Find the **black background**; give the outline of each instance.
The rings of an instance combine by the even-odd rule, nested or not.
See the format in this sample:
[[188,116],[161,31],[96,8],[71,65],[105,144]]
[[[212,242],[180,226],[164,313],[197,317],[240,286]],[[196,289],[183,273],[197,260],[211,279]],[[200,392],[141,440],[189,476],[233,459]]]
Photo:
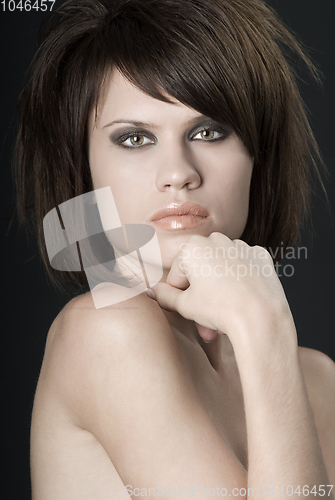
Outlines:
[[[25,72],[34,53],[38,27],[44,14],[36,11],[26,12],[3,12],[3,4],[0,4],[1,62],[1,107],[0,132],[1,196],[2,260],[2,284],[1,303],[3,307],[1,337],[4,370],[2,374],[5,416],[3,425],[5,446],[2,453],[6,466],[1,484],[4,499],[30,499],[29,462],[29,428],[34,392],[42,360],[46,335],[54,318],[69,298],[56,293],[46,278],[34,244],[29,244],[15,225],[7,234],[8,224],[6,220],[13,195],[10,168],[10,159],[15,133],[14,105],[22,84]],[[321,189],[317,188],[313,211],[314,215],[315,234],[312,239],[307,233],[303,234],[302,245],[308,247],[308,258],[286,263],[294,265],[294,276],[282,280],[296,323],[300,345],[320,350],[335,359],[334,325],[335,319],[334,287],[335,281],[335,271],[333,260],[335,253],[335,236],[333,219],[329,212]],[[335,47],[335,0],[273,0],[268,3],[275,8],[287,24],[297,33],[308,48],[312,57],[325,76],[324,86],[321,90],[302,73],[305,82],[301,84],[301,91],[311,115],[311,123],[330,174],[325,183],[332,210],[335,206],[335,143],[334,139],[335,101],[334,97],[335,79],[334,51]],[[56,0],[54,8],[61,5],[62,0]]]

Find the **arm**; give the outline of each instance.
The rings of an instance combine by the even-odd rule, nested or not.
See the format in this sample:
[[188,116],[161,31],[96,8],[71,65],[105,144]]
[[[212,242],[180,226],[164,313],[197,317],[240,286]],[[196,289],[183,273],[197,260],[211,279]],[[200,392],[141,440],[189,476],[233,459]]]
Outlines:
[[[314,485],[319,493],[319,485],[329,484],[313,417],[305,385],[299,358],[297,345],[291,344],[289,333],[295,333],[292,319],[283,311],[280,317],[269,318],[269,324],[262,326],[249,324],[240,334],[244,342],[235,350],[242,383],[245,404],[247,425],[249,466],[248,475],[248,486],[262,491],[263,486],[274,487],[274,498],[288,497],[292,490],[286,488],[291,485],[298,496],[304,485],[308,485],[310,492]],[[261,338],[263,332],[269,343],[258,341],[249,334],[257,328]],[[277,343],[278,338],[287,339]],[[310,498],[316,497],[311,493]],[[259,314],[266,314],[262,310]]]
[[[250,247],[239,239],[233,242],[220,233],[212,233],[211,237],[191,236],[187,247],[176,257],[166,283],[160,283],[154,287],[157,300],[163,308],[177,311],[183,316],[211,329],[226,333],[233,345],[242,383],[246,414],[248,441],[248,488],[258,488],[259,494],[263,494],[263,489],[274,486],[273,498],[287,498],[292,495],[285,490],[291,484],[294,492],[298,486],[309,485],[310,489],[315,485],[319,493],[319,485],[330,484],[328,478],[306,389],[299,358],[295,326],[283,290],[273,268],[272,259],[262,247]],[[192,267],[194,263],[199,267],[203,264],[210,265],[213,272],[205,277],[192,275]],[[199,247],[207,256],[209,245],[213,250],[211,259],[199,259]],[[218,277],[218,266],[229,271]],[[192,250],[197,246],[196,263]],[[249,265],[258,266],[261,272],[257,275],[257,269]],[[300,497],[299,490],[292,497]],[[273,272],[269,277],[269,265]],[[222,252],[214,252],[219,247]],[[310,498],[316,497],[311,493]]]

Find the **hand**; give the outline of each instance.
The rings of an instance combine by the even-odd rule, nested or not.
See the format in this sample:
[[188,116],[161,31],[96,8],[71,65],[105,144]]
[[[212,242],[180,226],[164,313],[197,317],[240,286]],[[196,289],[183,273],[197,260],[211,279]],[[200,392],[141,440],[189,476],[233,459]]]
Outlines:
[[256,246],[252,247],[240,240],[231,240],[221,233],[215,232],[208,237],[193,234],[181,248],[174,260],[166,281],[158,283],[153,287],[157,301],[162,308],[172,311],[176,311],[187,319],[192,320],[206,328],[230,335],[237,326],[266,321],[268,315],[276,314],[279,318],[284,310],[290,312],[283,289],[275,271],[271,255],[262,247]]

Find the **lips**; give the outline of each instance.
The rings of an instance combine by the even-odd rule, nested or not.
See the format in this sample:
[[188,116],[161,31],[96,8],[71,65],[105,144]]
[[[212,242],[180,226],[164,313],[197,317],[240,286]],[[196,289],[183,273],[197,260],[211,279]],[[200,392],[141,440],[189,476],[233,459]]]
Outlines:
[[201,206],[193,202],[186,202],[180,205],[173,203],[155,213],[152,217],[151,222],[157,227],[167,230],[176,230],[189,229],[204,224],[209,218],[209,213]]

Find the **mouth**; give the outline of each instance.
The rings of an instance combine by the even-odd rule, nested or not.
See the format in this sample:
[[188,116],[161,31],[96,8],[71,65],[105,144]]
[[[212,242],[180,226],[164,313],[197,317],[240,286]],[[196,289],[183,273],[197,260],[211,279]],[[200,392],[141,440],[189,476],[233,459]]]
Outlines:
[[210,218],[209,213],[204,208],[197,204],[192,202],[187,202],[181,205],[179,205],[174,203],[160,210],[153,215],[151,221],[154,226],[161,229],[172,231],[190,229],[197,227],[206,223]]

